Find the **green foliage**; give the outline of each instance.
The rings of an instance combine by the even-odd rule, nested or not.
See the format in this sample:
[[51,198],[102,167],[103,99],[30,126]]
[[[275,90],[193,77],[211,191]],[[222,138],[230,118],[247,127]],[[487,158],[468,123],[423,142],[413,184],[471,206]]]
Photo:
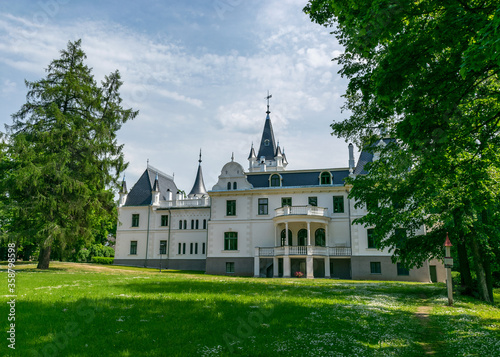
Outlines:
[[13,124],[8,127],[9,139],[8,155],[12,161],[10,173],[5,182],[8,190],[12,220],[10,235],[19,241],[30,241],[38,243],[42,249],[49,248],[56,243],[61,252],[79,240],[86,242],[93,241],[97,235],[101,242],[114,227],[108,222],[116,222],[116,211],[114,195],[118,187],[118,178],[126,166],[122,151],[122,146],[117,143],[116,134],[123,124],[136,116],[138,112],[122,108],[119,90],[122,84],[118,71],[111,73],[98,87],[89,67],[84,64],[86,57],[79,41],[69,42],[66,50],[61,51],[61,58],[54,60],[47,69],[47,76],[41,80],[25,83],[28,89],[27,101],[18,112],[13,115]]
[[115,253],[114,249],[108,246],[104,246],[101,244],[94,244],[87,248],[81,248],[75,255],[72,260],[80,262],[90,262],[95,257],[114,257]]
[[101,264],[109,264],[109,265],[113,264],[114,258],[112,257],[107,257],[93,256],[91,260],[92,263]]
[[[428,258],[441,256],[445,232],[449,231],[453,244],[464,244],[473,261],[482,298],[491,301],[491,269],[498,267],[500,180],[500,86],[499,36],[500,13],[497,1],[442,1],[438,0],[412,1],[358,1],[311,0],[304,10],[315,21],[326,26],[336,26],[333,32],[346,51],[336,59],[342,67],[340,74],[350,80],[346,93],[344,110],[350,110],[351,118],[331,125],[334,135],[353,140],[366,151],[379,154],[379,159],[367,167],[369,173],[348,180],[352,187],[350,197],[356,199],[359,205],[375,200],[380,202],[368,215],[355,222],[376,227],[379,247],[388,247],[394,251],[394,259],[403,261],[407,266],[418,265]],[[416,237],[417,229],[424,225],[432,230],[425,236]],[[396,229],[406,229],[407,238],[403,243],[396,235]],[[394,140],[381,145],[379,131]]]

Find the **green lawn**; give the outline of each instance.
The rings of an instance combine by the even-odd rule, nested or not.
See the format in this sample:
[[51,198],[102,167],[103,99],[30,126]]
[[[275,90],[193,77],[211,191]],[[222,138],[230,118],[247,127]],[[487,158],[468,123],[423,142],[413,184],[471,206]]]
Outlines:
[[[433,356],[500,356],[500,305],[492,306],[466,298],[457,298],[454,307],[446,307],[445,287],[441,284],[428,284],[334,280],[233,278],[175,271],[160,273],[156,270],[52,262],[50,271],[38,272],[33,265],[17,266],[16,287],[16,351],[9,349],[5,333],[0,346],[0,356],[19,356],[269,356],[423,356],[425,343],[436,352]],[[0,313],[0,325],[3,331],[8,331],[7,276],[4,265],[1,275],[0,294],[2,298]],[[417,307],[428,304],[432,307],[428,321],[423,322],[415,317]]]

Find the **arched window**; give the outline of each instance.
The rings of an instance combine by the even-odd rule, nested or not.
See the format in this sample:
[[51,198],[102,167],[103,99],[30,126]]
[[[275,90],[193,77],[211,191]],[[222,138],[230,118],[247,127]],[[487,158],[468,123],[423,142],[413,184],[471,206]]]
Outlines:
[[227,184],[227,190],[231,190],[231,184],[229,181]]
[[[284,228],[281,232],[281,246],[284,246],[286,241],[286,231]],[[292,234],[291,230],[288,230],[288,245],[291,246],[292,244]]]
[[197,218],[195,228],[198,229],[199,229],[199,221]]
[[301,246],[306,246],[307,244],[307,230],[305,229],[300,229],[297,236],[298,238],[298,245]]
[[191,229],[194,229],[194,220],[191,220]]
[[273,174],[270,179],[270,186],[273,187],[277,187],[281,186],[281,177],[277,174]]
[[207,221],[205,218],[203,221],[203,229],[206,229],[207,227]]
[[236,190],[237,188],[237,182],[233,182],[233,190]]
[[328,185],[332,183],[332,179],[331,174],[330,172],[322,172],[320,176],[320,184],[323,185]]
[[183,229],[187,229],[187,220],[185,220],[183,221],[184,225],[183,223]]
[[326,246],[325,233],[325,229],[321,228],[320,228],[315,231],[315,245],[323,247]]
[[181,219],[179,222],[179,229],[182,229],[182,223],[183,223]]

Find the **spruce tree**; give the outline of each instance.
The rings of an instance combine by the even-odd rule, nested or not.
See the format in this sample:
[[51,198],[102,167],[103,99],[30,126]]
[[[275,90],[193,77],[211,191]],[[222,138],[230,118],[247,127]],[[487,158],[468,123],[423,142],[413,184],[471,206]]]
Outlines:
[[28,91],[25,103],[17,113],[13,114],[13,125],[6,127],[9,138],[9,154],[15,163],[7,183],[14,225],[12,233],[18,241],[35,241],[40,247],[38,269],[45,269],[49,267],[51,247],[55,244],[61,248],[78,240],[91,241],[96,228],[104,221],[117,218],[114,194],[118,186],[118,178],[126,167],[122,151],[123,145],[117,144],[116,133],[125,122],[136,117],[139,112],[122,108],[119,90],[122,84],[118,70],[106,76],[99,87],[92,74],[92,70],[84,63],[86,56],[79,41],[69,43],[59,59],[53,60],[46,70],[47,74],[45,78],[33,82],[25,81]]

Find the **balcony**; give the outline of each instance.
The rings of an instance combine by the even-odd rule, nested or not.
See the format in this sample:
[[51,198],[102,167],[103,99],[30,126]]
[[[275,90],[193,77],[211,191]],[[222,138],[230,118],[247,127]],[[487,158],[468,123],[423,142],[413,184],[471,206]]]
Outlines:
[[209,207],[210,205],[210,199],[207,195],[207,197],[197,198],[185,198],[177,200],[161,201],[160,206],[160,208],[175,208],[198,207]]
[[306,255],[315,256],[351,256],[351,247],[331,247],[309,246],[280,246],[278,247],[261,247],[257,248],[259,257],[266,257],[289,256],[308,256]]
[[286,206],[275,209],[275,217],[294,215],[299,215],[316,216],[327,217],[327,208],[320,207],[307,205],[308,206]]

